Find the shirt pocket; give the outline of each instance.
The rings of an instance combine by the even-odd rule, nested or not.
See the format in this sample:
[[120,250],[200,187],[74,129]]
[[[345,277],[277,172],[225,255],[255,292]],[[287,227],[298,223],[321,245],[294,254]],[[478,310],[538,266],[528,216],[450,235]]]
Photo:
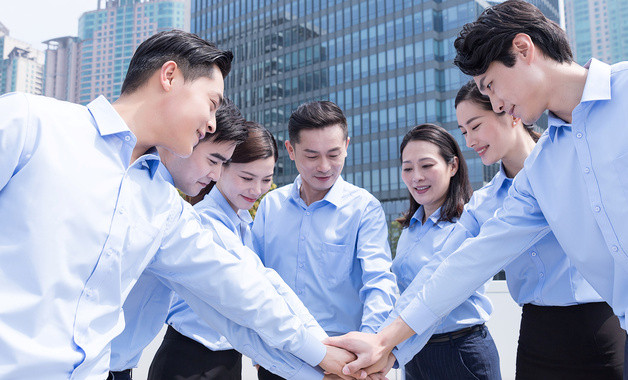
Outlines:
[[349,245],[343,245],[328,243],[323,243],[322,249],[321,268],[321,274],[328,282],[332,287],[342,282],[347,279],[353,263],[353,256],[351,248]]

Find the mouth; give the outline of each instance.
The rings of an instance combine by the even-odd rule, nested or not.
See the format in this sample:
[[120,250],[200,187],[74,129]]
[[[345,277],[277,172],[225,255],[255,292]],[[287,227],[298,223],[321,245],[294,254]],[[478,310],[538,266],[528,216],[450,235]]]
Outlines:
[[207,186],[208,186],[209,182],[205,183],[207,182],[197,181],[198,184],[199,182],[200,186],[201,184],[203,188]]
[[423,194],[428,191],[431,186],[417,186],[419,187],[414,187],[414,190],[419,194]]
[[507,113],[511,116],[515,116],[514,114],[515,106],[514,104]]
[[258,199],[256,198],[251,198],[241,195],[242,198],[249,203],[253,203]]
[[197,130],[197,136],[199,141],[203,139],[205,135],[202,130]]
[[485,153],[488,148],[488,145],[481,148],[482,149],[477,149],[476,152],[479,156],[481,156]]
[[323,182],[328,181],[332,176],[330,175],[328,176],[315,176],[316,179]]

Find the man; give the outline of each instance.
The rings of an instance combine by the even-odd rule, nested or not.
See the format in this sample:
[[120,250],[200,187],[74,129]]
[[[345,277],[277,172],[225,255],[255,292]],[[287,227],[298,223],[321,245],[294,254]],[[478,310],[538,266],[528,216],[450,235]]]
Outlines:
[[[299,174],[294,183],[271,192],[261,201],[252,229],[255,249],[266,266],[274,269],[296,293],[324,330],[332,336],[355,330],[375,332],[392,308],[398,292],[394,275],[390,271],[391,257],[387,239],[387,226],[381,205],[369,192],[344,181],[340,176],[343,167],[349,140],[346,118],[338,106],[328,101],[317,101],[300,105],[289,118],[289,140],[285,144],[291,159],[295,162]],[[260,379],[278,378],[260,368]]]
[[[159,146],[181,156],[188,156],[201,138],[215,129],[215,112],[222,100],[223,78],[229,73],[232,55],[191,34],[179,31],[158,33],[140,45],[131,61],[120,97],[112,106],[102,96],[85,107],[36,96],[12,94],[0,98],[0,146],[3,153],[0,163],[0,265],[0,298],[5,306],[0,316],[0,378],[39,379],[44,372],[49,379],[104,379],[108,371],[110,341],[124,329],[121,306],[141,273],[146,270],[154,274],[193,305],[200,316],[208,319],[214,309],[236,323],[257,331],[270,346],[283,349],[311,364],[336,372],[339,357],[350,355],[325,348],[307,329],[266,278],[214,243],[210,232],[202,228],[193,210],[158,172],[159,159],[154,147]],[[212,286],[200,279],[213,278]],[[35,186],[46,190],[34,191]]]
[[347,373],[377,363],[367,371],[380,370],[393,347],[397,346],[399,356],[406,356],[403,341],[415,334],[420,334],[468,296],[474,289],[551,230],[571,260],[586,279],[613,309],[624,329],[628,298],[628,227],[625,220],[628,207],[628,173],[627,169],[628,129],[624,127],[628,100],[628,64],[624,62],[611,66],[593,59],[583,67],[574,62],[565,33],[559,26],[545,18],[537,8],[522,0],[510,0],[487,9],[475,22],[465,25],[455,44],[457,55],[455,63],[465,73],[473,76],[481,92],[489,96],[495,112],[507,112],[529,124],[536,121],[547,108],[550,112],[549,127],[515,179],[501,210],[482,226],[479,236],[466,242],[434,271],[429,281],[413,283],[413,292],[400,299],[397,310],[400,316],[375,336],[355,335],[334,341],[338,346],[353,349],[360,359],[344,368]]

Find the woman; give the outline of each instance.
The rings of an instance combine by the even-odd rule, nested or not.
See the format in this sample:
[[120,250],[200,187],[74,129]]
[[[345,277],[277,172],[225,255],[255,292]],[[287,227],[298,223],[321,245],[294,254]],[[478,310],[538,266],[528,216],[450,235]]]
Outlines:
[[[529,250],[505,267],[507,283],[512,297],[523,308],[517,354],[516,379],[622,379],[625,335],[611,309],[582,277],[563,252],[554,235],[550,233],[539,241]],[[471,81],[460,89],[455,100],[456,113],[459,126],[467,145],[478,153],[485,166],[501,161],[500,170],[489,184],[474,193],[458,223],[466,228],[470,236],[476,236],[481,226],[500,208],[517,173],[524,168],[524,161],[532,151],[539,136],[531,127],[522,124],[521,120],[504,113],[498,114],[494,113],[489,99],[480,93],[475,82]]]
[[[201,217],[203,224],[220,232],[220,238],[225,240],[233,236],[237,244],[250,246],[250,226],[252,219],[248,211],[259,197],[270,189],[275,165],[278,156],[276,143],[271,133],[259,124],[251,122],[245,122],[248,132],[248,138],[235,148],[231,160],[224,164],[222,173],[215,185],[212,183],[203,190],[200,195],[190,200]],[[225,337],[214,331],[202,321],[181,298],[175,295],[167,320],[169,326],[165,337],[151,364],[148,379],[200,378],[207,379],[241,379],[241,354],[231,348]]]
[[[451,135],[443,128],[430,124],[423,124],[414,128],[405,135],[400,147],[402,171],[402,179],[410,193],[410,208],[399,221],[404,228],[398,241],[397,252],[391,268],[397,277],[400,291],[404,291],[423,267],[433,259],[447,240],[471,195],[471,188],[467,174],[467,167],[459,147]],[[480,288],[467,300],[446,317],[425,346],[405,367],[407,380],[428,379],[500,379],[499,359],[496,347],[485,325],[493,307],[484,293],[484,288]]]

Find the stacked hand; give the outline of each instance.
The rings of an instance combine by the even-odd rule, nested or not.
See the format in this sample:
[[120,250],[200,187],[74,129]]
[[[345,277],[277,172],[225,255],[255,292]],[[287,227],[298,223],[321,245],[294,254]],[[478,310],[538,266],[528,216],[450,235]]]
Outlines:
[[376,380],[383,379],[393,366],[396,360],[392,352],[394,347],[414,334],[414,332],[401,318],[397,318],[395,321],[376,334],[371,334],[359,332],[351,332],[342,336],[328,338],[322,342],[328,346],[327,355],[320,365],[326,372],[337,375],[343,379],[351,378]]

